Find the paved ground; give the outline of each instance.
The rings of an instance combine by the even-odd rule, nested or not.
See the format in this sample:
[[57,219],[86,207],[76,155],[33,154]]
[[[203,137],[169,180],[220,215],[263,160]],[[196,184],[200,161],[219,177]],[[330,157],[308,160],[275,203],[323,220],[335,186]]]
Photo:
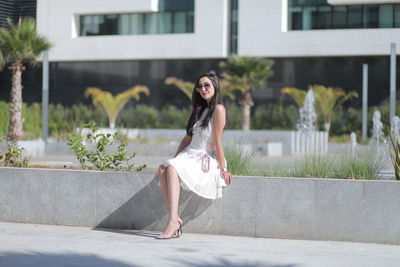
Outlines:
[[70,267],[80,267],[93,266],[97,267],[110,266],[122,267],[135,266],[188,266],[195,267],[204,266],[217,267],[221,266],[246,267],[264,266],[269,267],[377,267],[400,267],[400,246],[357,243],[333,242],[273,239],[222,236],[190,234],[184,233],[180,239],[158,240],[154,238],[158,233],[139,231],[94,229],[79,227],[72,227],[6,223],[0,223],[0,267],[57,267],[61,266]]

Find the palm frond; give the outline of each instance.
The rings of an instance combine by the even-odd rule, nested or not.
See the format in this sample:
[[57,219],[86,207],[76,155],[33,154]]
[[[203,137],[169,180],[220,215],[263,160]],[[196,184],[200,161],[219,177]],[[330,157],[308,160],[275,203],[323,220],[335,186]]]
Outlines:
[[303,90],[298,89],[293,87],[286,87],[281,89],[281,92],[289,95],[295,102],[300,108],[303,107],[305,100],[307,92]]
[[195,85],[194,84],[194,83],[189,82],[178,79],[175,77],[169,77],[165,79],[164,83],[168,85],[173,85],[175,86],[189,98],[190,101],[192,98],[192,93]]
[[9,26],[9,30],[3,29],[0,30],[0,49],[3,53],[4,56],[7,61],[15,62],[17,61],[30,60],[33,64],[40,54],[44,51],[50,49],[52,45],[48,42],[46,38],[38,34],[36,30],[36,24],[34,19],[30,18],[23,18],[25,19],[20,19],[18,23],[14,24],[11,19],[6,19]]
[[308,88],[314,91],[315,99],[316,110],[319,115],[323,117],[326,123],[330,123],[334,112],[344,104],[348,100],[354,97],[358,97],[358,94],[354,91],[346,93],[343,89],[339,88],[331,87],[327,87],[320,85],[310,85]]

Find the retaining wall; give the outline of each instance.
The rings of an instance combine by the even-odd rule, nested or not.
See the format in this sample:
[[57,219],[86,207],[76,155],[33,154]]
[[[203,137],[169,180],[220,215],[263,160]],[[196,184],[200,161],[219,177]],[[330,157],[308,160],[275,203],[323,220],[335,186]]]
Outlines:
[[[242,177],[236,177],[233,183],[225,189],[223,198],[214,201],[206,200],[186,191],[182,191],[180,207],[181,216],[185,223],[183,232],[278,238],[349,241],[400,244],[400,182],[392,181],[370,181],[327,179]],[[0,168],[0,221],[11,222],[133,229],[142,229],[160,231],[166,223],[167,213],[158,182],[152,173],[101,172],[91,171]]]

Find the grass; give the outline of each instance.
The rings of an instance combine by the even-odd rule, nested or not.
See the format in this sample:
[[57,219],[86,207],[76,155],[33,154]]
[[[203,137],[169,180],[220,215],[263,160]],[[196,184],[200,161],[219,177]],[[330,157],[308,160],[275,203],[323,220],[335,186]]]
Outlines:
[[377,179],[379,171],[381,171],[383,167],[383,163],[380,156],[376,156],[370,151],[351,156],[351,153],[341,153],[330,155],[315,155],[306,157],[298,163],[292,176],[301,177],[337,178],[352,179]]
[[247,143],[241,142],[233,147],[226,148],[225,151],[225,157],[228,164],[228,169],[232,174],[239,175],[249,175],[251,163],[252,155],[253,154],[249,151]]
[[236,175],[264,176],[273,177],[293,177],[316,178],[332,178],[355,179],[378,179],[378,174],[382,169],[384,165],[381,156],[377,155],[371,151],[362,152],[353,157],[350,153],[343,152],[338,154],[318,155],[311,155],[302,157],[302,159],[297,161],[294,167],[290,168],[282,166],[270,166],[267,168],[254,168],[252,162],[252,154],[246,152],[243,145],[239,145],[234,150],[227,150],[226,156],[229,166],[230,171]]

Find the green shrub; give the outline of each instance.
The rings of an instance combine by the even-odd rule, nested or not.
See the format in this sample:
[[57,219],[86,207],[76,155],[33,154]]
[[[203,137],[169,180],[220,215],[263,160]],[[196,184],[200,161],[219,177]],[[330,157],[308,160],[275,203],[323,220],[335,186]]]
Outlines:
[[[84,139],[79,136],[73,135],[69,137],[69,145],[80,163],[83,169],[94,169],[102,171],[107,170],[111,170],[134,171],[138,172],[147,166],[145,165],[136,167],[131,161],[136,155],[136,153],[128,154],[127,146],[127,142],[121,142],[121,137],[118,132],[111,134],[106,134],[98,133],[98,128],[96,128],[96,123],[92,121],[93,122],[83,125],[90,130]],[[115,143],[119,143],[116,152],[110,152],[110,147]],[[94,145],[94,149],[90,151],[85,143],[91,143]]]
[[25,103],[24,102],[22,112],[23,122],[23,126],[24,138],[28,139],[32,139],[39,138],[41,135],[42,116],[41,115],[41,104],[37,103],[34,103],[29,106]]
[[8,133],[9,113],[9,104],[3,101],[0,101],[0,136],[6,136]]
[[[11,141],[7,141],[7,151],[3,154],[0,150],[0,167],[19,167],[26,168],[31,167],[30,160],[30,156],[26,156],[25,153],[25,149],[20,147],[16,145],[16,143]],[[0,142],[4,142],[4,138],[0,138]]]
[[52,135],[57,136],[61,136],[66,135],[74,131],[74,126],[68,118],[68,114],[67,112],[68,108],[64,108],[61,104],[53,105],[55,104],[50,104],[48,110],[49,114],[48,115],[49,120],[48,122],[48,126],[49,134]]
[[190,115],[190,111],[186,108],[182,109],[178,109],[177,107],[169,105],[165,105],[167,106],[164,106],[160,113],[159,117],[160,121],[159,124],[160,128],[171,129],[181,129],[185,128]]
[[241,129],[242,127],[242,111],[241,107],[234,104],[228,104],[227,106],[226,104],[227,120],[227,129]]
[[117,121],[117,125],[126,128],[140,128],[144,129],[151,128],[159,128],[159,114],[157,110],[153,107],[148,106],[143,104],[139,104],[139,105],[125,109],[120,112],[119,118]]
[[280,130],[290,130],[294,129],[298,119],[298,112],[297,108],[293,105],[271,104],[264,106],[259,106],[253,109],[253,113],[252,117],[251,126],[252,129],[257,129]]

